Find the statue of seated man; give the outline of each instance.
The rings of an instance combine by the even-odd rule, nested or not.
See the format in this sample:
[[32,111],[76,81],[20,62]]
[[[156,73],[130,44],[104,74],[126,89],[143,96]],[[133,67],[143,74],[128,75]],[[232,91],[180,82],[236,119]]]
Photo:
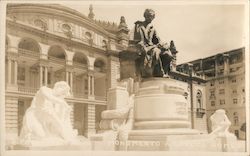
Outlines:
[[138,46],[140,58],[137,61],[137,67],[139,67],[139,71],[142,77],[168,77],[168,74],[170,70],[170,62],[172,61],[173,57],[173,56],[167,44],[160,43],[160,39],[156,32],[156,31],[151,22],[155,17],[155,13],[154,11],[150,9],[146,9],[144,13],[145,21],[139,21],[135,22],[135,26],[133,42]]
[[70,120],[70,114],[71,108],[66,102],[64,98],[70,94],[70,87],[65,81],[61,81],[56,83],[53,89],[51,89],[45,86],[41,87],[34,97],[30,106],[25,113],[23,120],[23,124],[20,136],[20,144],[28,146],[53,145],[62,145],[70,143],[74,140],[77,135],[77,133],[72,127]]

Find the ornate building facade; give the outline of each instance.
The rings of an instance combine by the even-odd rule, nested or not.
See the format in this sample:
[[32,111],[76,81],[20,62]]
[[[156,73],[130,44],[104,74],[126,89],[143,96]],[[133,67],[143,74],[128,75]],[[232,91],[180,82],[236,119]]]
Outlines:
[[[215,110],[220,109],[225,109],[230,120],[232,124],[229,130],[236,135],[240,139],[245,139],[246,135],[242,127],[246,122],[245,96],[245,59],[244,48],[237,49],[225,52],[209,57],[188,62],[194,65],[193,66],[194,74],[204,77],[207,80],[205,89],[206,91],[205,99],[206,103],[206,111],[208,122],[208,130],[211,131],[211,123],[208,118],[213,114]],[[184,72],[188,69],[184,69],[184,65],[177,65],[177,70]]]
[[79,134],[87,136],[98,131],[98,124],[101,118],[101,112],[106,109],[106,95],[108,88],[115,87],[117,82],[120,78],[120,65],[118,56],[118,52],[125,49],[128,43],[128,30],[123,16],[119,24],[95,20],[92,5],[88,17],[72,9],[59,5],[27,4],[11,4],[7,6],[6,25],[6,67],[5,71],[6,79],[6,101],[5,106],[6,136],[18,136],[22,125],[22,120],[26,109],[30,106],[32,99],[39,88],[44,85],[52,88],[55,82],[64,80],[70,85],[72,93],[70,97],[66,99],[72,108],[71,118],[75,129],[77,129]]

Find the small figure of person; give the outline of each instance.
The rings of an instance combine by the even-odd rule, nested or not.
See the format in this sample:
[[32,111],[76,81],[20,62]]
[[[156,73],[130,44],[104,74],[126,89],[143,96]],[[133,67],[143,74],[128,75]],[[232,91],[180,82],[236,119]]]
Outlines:
[[159,77],[166,76],[167,76],[169,71],[168,67],[164,67],[162,64],[167,65],[171,63],[166,63],[168,64],[162,62],[162,58],[165,56],[164,61],[172,62],[171,61],[173,57],[169,48],[167,44],[160,43],[160,39],[156,32],[156,31],[151,22],[152,22],[155,17],[155,12],[151,9],[146,9],[144,13],[145,21],[139,21],[135,22],[134,38],[133,39],[134,41],[137,45],[141,52],[138,54],[142,56],[139,60],[141,63],[141,68],[145,68],[143,69],[139,69],[144,72],[142,72],[142,77],[159,76]]
[[63,81],[55,83],[54,88],[52,89],[45,86],[41,87],[36,94],[32,101],[31,106],[27,110],[24,115],[23,124],[20,136],[20,143],[26,145],[30,145],[30,146],[34,145],[34,142],[43,144],[47,140],[46,144],[53,144],[53,141],[55,144],[66,143],[70,143],[77,136],[77,132],[73,129],[70,120],[70,114],[71,108],[67,103],[64,98],[70,95],[70,88],[68,84]]

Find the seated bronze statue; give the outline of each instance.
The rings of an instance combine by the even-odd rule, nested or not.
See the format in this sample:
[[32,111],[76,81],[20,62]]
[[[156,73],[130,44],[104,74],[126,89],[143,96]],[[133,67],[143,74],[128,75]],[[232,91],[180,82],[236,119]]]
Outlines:
[[136,46],[138,50],[138,54],[139,56],[137,60],[136,59],[136,64],[138,72],[141,76],[142,77],[146,78],[147,77],[168,77],[173,56],[171,50],[175,50],[173,41],[171,41],[170,47],[166,44],[161,43],[159,38],[151,22],[155,17],[155,13],[154,11],[150,9],[146,9],[144,13],[145,21],[139,21],[135,22],[135,26],[133,42]]

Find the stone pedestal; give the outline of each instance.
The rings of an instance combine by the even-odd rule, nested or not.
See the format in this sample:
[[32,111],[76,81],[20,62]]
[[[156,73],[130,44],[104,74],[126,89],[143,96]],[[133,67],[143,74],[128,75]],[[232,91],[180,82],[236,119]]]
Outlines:
[[135,44],[130,44],[126,51],[122,51],[119,53],[120,71],[121,79],[134,78],[132,79],[137,80],[138,78],[138,73],[137,69],[138,65],[137,66],[137,61],[140,57],[139,55],[140,51],[139,50],[136,46]]
[[[135,98],[134,118],[135,120],[134,124],[134,128],[129,134],[129,140],[133,146],[128,146],[127,150],[169,150],[168,137],[172,135],[194,135],[200,133],[196,130],[190,129],[190,121],[188,121],[188,102],[185,98],[185,92],[186,88],[183,86],[176,80],[171,79],[167,78],[149,78],[151,79],[146,79],[141,82],[139,90]],[[141,146],[140,141],[144,144],[155,144],[148,147]],[[136,144],[132,142],[139,142]]]

